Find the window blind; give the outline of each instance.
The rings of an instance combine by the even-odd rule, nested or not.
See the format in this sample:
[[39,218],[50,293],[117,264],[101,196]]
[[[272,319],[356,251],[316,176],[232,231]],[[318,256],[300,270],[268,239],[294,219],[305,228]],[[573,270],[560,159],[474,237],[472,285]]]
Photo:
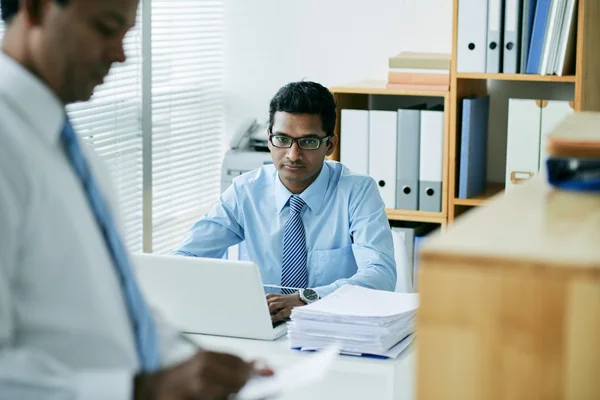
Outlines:
[[[111,174],[112,181],[117,194],[120,208],[118,213],[124,226],[125,240],[131,251],[142,251],[143,228],[142,223],[142,134],[140,121],[141,117],[141,44],[140,17],[138,13],[138,23],[126,36],[124,44],[127,61],[122,64],[115,64],[103,85],[97,87],[89,102],[77,103],[67,107],[67,111],[76,130],[86,143],[94,148],[108,166]],[[4,23],[0,21],[0,42],[4,32]]]
[[124,225],[125,240],[131,251],[142,252],[143,236],[142,216],[143,190],[141,108],[141,43],[140,14],[135,28],[129,31],[124,41],[124,47],[127,58],[126,63],[114,64],[104,84],[97,88],[89,102],[77,103],[68,106],[67,111],[77,132],[88,145],[92,146],[108,167],[110,171],[113,185],[117,194],[120,208],[118,212]]
[[[142,251],[144,234],[150,235],[154,252],[169,253],[180,243],[186,231],[213,204],[220,192],[220,166],[223,147],[224,121],[223,89],[224,57],[224,0],[151,0],[150,15],[151,35],[142,35],[142,15],[145,8],[140,4],[136,27],[129,32],[125,40],[126,63],[114,65],[104,84],[97,88],[90,101],[69,106],[68,111],[74,126],[85,142],[92,146],[108,165],[117,194],[125,230],[125,239],[132,252]],[[150,67],[152,78],[150,95],[152,130],[142,131],[142,121],[144,116],[142,84],[142,43],[150,46],[152,55]],[[144,191],[143,164],[149,157],[152,167],[152,206],[148,225],[144,225]],[[143,153],[143,136],[151,135],[152,154]],[[0,41],[4,26],[0,21]]]
[[222,154],[224,122],[223,85],[224,57],[224,0],[152,0],[152,21],[152,188],[153,252],[167,253],[176,248],[191,225],[207,211],[220,193],[220,166]]

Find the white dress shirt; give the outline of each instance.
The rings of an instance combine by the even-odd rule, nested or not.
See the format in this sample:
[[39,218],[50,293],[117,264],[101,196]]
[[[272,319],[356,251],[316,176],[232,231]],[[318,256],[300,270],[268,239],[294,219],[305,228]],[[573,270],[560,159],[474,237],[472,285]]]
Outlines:
[[[133,332],[120,283],[109,253],[78,179],[74,173],[60,143],[60,133],[64,124],[64,106],[42,82],[6,55],[0,51],[0,399],[131,399],[133,377],[139,368]],[[157,319],[162,365],[172,364],[190,356],[194,349],[173,330]],[[97,157],[87,149],[90,166],[113,209],[113,214],[118,214],[107,171]]]

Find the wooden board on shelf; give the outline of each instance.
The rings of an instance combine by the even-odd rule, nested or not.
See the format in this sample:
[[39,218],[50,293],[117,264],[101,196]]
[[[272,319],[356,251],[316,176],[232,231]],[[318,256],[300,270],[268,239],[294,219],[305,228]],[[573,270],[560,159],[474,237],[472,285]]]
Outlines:
[[386,88],[386,81],[362,81],[360,82],[347,85],[329,87],[330,91],[335,94],[339,93],[356,94],[381,95],[393,95],[414,96],[437,97],[448,97],[449,91],[410,89]]
[[566,76],[544,75],[522,74],[507,74],[499,73],[501,74],[491,73],[460,73],[455,74],[458,79],[469,79],[492,80],[520,81],[537,82],[576,82],[576,76]]
[[484,204],[492,197],[504,191],[505,185],[498,183],[488,183],[488,187],[486,191],[481,194],[468,199],[454,198],[453,203],[454,205],[471,206],[479,206]]
[[445,225],[446,219],[443,213],[428,212],[418,211],[404,210],[394,209],[386,209],[386,213],[389,220],[398,221],[409,221],[429,223],[433,223]]

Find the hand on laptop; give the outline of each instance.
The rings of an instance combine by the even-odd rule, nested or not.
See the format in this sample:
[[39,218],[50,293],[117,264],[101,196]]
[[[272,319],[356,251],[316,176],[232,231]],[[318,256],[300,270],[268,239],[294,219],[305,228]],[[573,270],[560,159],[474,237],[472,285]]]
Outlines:
[[286,295],[274,294],[267,294],[266,298],[268,303],[270,313],[271,313],[273,323],[290,317],[292,309],[295,307],[307,305],[300,299],[298,292],[293,294]]
[[223,399],[238,392],[253,375],[270,376],[274,372],[267,368],[257,368],[254,362],[247,362],[235,356],[227,354],[207,351],[198,351],[195,356],[180,364],[154,373],[137,375],[134,380],[134,400],[162,400]]

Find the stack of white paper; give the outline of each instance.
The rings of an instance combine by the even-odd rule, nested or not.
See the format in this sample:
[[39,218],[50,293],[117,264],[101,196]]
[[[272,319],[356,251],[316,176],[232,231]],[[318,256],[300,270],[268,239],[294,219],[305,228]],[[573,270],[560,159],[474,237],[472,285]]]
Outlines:
[[288,336],[292,348],[307,350],[320,349],[338,342],[343,353],[371,355],[387,357],[396,357],[411,343],[415,327],[416,311],[418,307],[418,294],[381,291],[350,285],[345,285],[323,299],[306,306],[294,308],[288,326]]

